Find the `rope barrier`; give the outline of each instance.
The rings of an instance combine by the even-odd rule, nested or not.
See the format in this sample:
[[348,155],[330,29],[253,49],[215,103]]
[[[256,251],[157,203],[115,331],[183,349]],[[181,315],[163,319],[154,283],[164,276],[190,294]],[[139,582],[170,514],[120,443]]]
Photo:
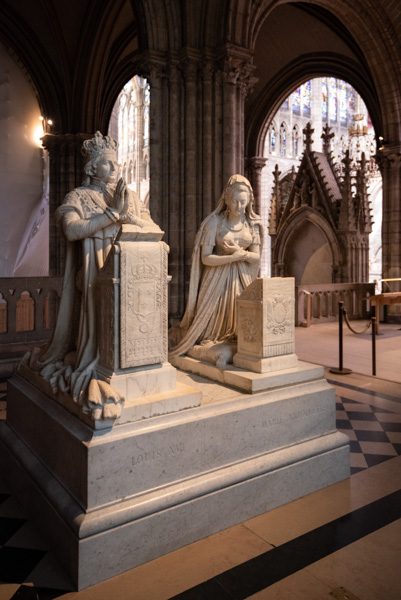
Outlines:
[[343,312],[345,319],[345,321],[349,329],[355,334],[361,334],[365,333],[369,329],[371,325],[371,321],[368,322],[363,330],[359,331],[355,330],[351,325],[348,319],[347,313],[345,308],[343,308]]
[[358,334],[366,332],[372,324],[372,375],[376,377],[376,318],[372,317],[370,322],[365,327],[362,331],[357,331],[352,328],[349,322],[344,306],[344,302],[340,301],[338,304],[339,320],[339,368],[329,368],[330,372],[338,374],[347,374],[352,373],[352,370],[343,367],[343,315],[348,327],[353,333]]

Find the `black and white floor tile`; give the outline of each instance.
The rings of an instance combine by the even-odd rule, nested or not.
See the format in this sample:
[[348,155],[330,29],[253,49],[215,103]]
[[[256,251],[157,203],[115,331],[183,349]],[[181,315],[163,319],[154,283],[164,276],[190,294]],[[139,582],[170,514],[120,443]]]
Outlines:
[[401,414],[361,403],[343,396],[337,396],[336,401],[337,429],[347,434],[350,439],[350,455],[351,475],[364,469],[371,467],[401,454]]
[[[244,563],[175,597],[184,600],[218,600],[246,598],[269,586],[280,578],[286,577],[296,570],[304,568],[305,554],[299,550],[304,546],[320,548],[318,555],[309,558],[312,562],[338,549],[331,547],[334,527],[340,548],[345,544],[352,543],[348,540],[350,519],[357,521],[360,535],[367,535],[372,527],[372,519],[378,527],[385,526],[377,515],[386,512],[390,521],[401,518],[401,492],[397,492],[358,511],[350,513],[342,524],[343,518],[333,521],[269,552]],[[0,600],[50,600],[61,597],[74,589],[24,513],[22,508],[5,483],[0,478]],[[395,412],[378,407],[377,394],[371,404],[350,399],[349,389],[353,386],[336,385],[336,393],[337,428],[350,437],[350,453],[351,475],[401,455],[401,412]],[[6,412],[6,380],[0,381],[0,419],[4,419]],[[274,581],[265,581],[266,561],[273,561],[271,572],[276,573]],[[289,553],[293,558],[289,561],[284,559]]]

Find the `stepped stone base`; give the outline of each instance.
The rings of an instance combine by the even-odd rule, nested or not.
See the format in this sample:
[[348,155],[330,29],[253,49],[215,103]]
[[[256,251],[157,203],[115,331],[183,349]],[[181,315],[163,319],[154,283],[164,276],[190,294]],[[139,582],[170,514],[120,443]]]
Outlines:
[[[335,429],[335,392],[323,377],[323,368],[300,363],[296,369],[272,373],[270,389],[250,395],[210,382],[196,382],[204,397],[201,406],[132,422],[116,424],[110,429],[94,430],[17,374],[9,381],[8,421],[0,423],[0,465],[22,503],[40,525],[42,533],[48,536],[53,550],[78,589],[82,589],[204,537],[348,477],[349,473],[349,438]],[[178,372],[177,379],[188,382],[188,376]],[[262,375],[253,372],[251,379]]]

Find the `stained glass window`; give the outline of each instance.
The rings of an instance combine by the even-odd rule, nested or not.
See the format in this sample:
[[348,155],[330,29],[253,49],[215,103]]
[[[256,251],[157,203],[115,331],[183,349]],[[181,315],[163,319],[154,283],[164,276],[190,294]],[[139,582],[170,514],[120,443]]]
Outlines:
[[340,117],[340,121],[342,125],[347,125],[347,93],[346,84],[344,81],[340,81],[339,86],[339,99]]
[[270,151],[272,154],[275,153],[276,149],[276,134],[275,129],[276,128],[272,127],[270,133]]
[[322,120],[325,121],[327,120],[328,110],[328,97],[327,84],[327,80],[326,78],[322,78]]
[[296,126],[294,126],[293,131],[293,156],[296,157],[298,156],[299,150],[299,139],[298,130]]
[[334,78],[329,78],[329,116],[330,122],[337,122],[337,80]]
[[287,143],[286,136],[286,127],[284,123],[283,123],[280,128],[281,146],[281,156],[286,156],[286,141]]
[[349,87],[348,92],[348,125],[352,125],[353,123],[353,116],[356,114],[357,110],[357,95],[355,90]]
[[285,109],[286,111],[289,107],[289,98],[287,97],[282,104],[281,109]]
[[311,83],[312,82],[308,81],[301,86],[301,91],[302,111],[303,115],[308,116],[310,116],[311,112]]
[[294,113],[299,114],[300,114],[301,100],[301,88],[297,88],[291,95],[292,99],[292,109]]

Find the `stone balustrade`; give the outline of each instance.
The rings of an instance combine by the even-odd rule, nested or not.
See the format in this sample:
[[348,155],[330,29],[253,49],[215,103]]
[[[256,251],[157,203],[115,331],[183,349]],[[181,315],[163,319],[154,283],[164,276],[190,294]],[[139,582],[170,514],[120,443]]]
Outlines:
[[343,301],[349,317],[353,319],[365,319],[369,317],[369,297],[375,294],[375,283],[339,283],[337,284],[317,284],[296,286],[296,326],[301,326],[305,324],[307,320],[307,303],[309,297],[311,304],[311,323],[313,324],[334,321],[338,319],[338,302]]
[[0,375],[5,376],[10,375],[14,369],[19,359],[28,346],[39,344],[49,339],[54,327],[63,281],[63,277],[27,277],[25,278],[0,278]]

